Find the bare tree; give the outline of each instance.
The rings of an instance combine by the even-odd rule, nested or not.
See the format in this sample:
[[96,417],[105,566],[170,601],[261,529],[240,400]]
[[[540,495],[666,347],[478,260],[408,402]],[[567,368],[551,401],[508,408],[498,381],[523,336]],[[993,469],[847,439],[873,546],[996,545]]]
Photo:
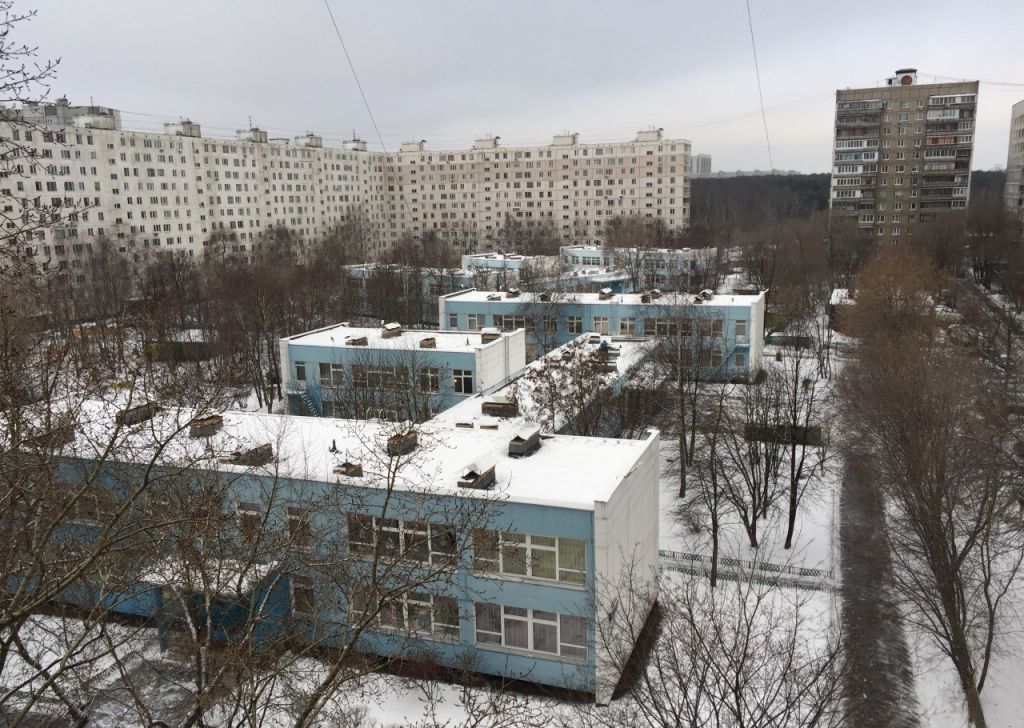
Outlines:
[[[660,633],[646,665],[621,698],[606,709],[578,708],[563,725],[676,727],[687,726],[768,728],[777,726],[836,727],[845,723],[842,687],[844,660],[839,637],[829,625],[829,608],[816,602],[806,593],[791,593],[774,585],[749,582],[729,583],[711,590],[699,576],[663,582],[659,594]],[[625,665],[626,656],[616,655]]]
[[[861,340],[860,354],[844,380],[845,404],[876,454],[876,469],[887,501],[890,523],[886,533],[894,560],[894,585],[906,604],[906,619],[917,626],[952,663],[957,673],[971,724],[986,726],[981,697],[1006,606],[1005,596],[1018,575],[1024,550],[1013,500],[1020,487],[1020,471],[1010,453],[1013,439],[1000,413],[1004,408],[992,400],[991,371],[976,359],[940,344],[934,310],[935,279],[930,264],[913,254],[884,251],[861,274],[857,303],[850,317]],[[891,266],[895,255],[901,256],[899,268]]]

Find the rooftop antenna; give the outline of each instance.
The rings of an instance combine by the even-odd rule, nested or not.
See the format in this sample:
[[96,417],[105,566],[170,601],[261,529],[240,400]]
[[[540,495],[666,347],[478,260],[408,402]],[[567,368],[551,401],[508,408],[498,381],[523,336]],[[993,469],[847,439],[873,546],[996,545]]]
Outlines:
[[252,118],[251,113],[248,117],[248,121],[250,129],[254,128],[253,127]]

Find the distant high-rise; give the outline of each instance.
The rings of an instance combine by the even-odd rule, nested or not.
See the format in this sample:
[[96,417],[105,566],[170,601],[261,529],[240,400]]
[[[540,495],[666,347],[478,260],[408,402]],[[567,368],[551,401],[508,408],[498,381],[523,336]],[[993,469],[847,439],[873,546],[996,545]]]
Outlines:
[[918,84],[916,69],[900,69],[881,87],[837,90],[830,205],[832,225],[854,225],[872,232],[880,242],[893,243],[908,240],[916,226],[965,209],[968,201],[979,82]]
[[691,178],[709,177],[711,174],[711,155],[707,154],[694,154],[691,158]]
[[1024,221],[1024,99],[1012,107],[1011,124],[1005,186],[1005,200],[1006,208]]

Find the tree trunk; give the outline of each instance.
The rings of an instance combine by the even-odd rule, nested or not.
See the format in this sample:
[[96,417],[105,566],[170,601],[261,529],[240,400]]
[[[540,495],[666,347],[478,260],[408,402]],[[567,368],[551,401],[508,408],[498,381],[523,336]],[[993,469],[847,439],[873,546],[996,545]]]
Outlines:
[[678,393],[679,418],[678,457],[680,473],[679,480],[679,490],[678,497],[683,500],[686,496],[687,480],[687,443],[686,428],[685,391],[680,381]]
[[787,550],[791,548],[795,527],[798,503],[798,495],[799,479],[795,464],[796,452],[796,446],[792,445],[790,455],[790,479],[787,532],[784,547]]

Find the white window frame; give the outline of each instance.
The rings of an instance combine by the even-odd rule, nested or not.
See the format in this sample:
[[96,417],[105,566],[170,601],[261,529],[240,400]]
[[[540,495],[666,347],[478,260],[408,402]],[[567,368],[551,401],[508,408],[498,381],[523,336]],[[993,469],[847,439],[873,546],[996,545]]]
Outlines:
[[[476,645],[485,649],[498,649],[524,653],[547,658],[585,662],[587,658],[586,620],[579,616],[528,608],[479,602],[474,604],[474,632]],[[554,630],[553,651],[537,649],[539,629]],[[525,625],[526,645],[510,644],[510,625]],[[481,617],[486,610],[492,620],[497,617],[500,632],[483,628]],[[568,641],[570,631],[581,633],[583,644]]]

